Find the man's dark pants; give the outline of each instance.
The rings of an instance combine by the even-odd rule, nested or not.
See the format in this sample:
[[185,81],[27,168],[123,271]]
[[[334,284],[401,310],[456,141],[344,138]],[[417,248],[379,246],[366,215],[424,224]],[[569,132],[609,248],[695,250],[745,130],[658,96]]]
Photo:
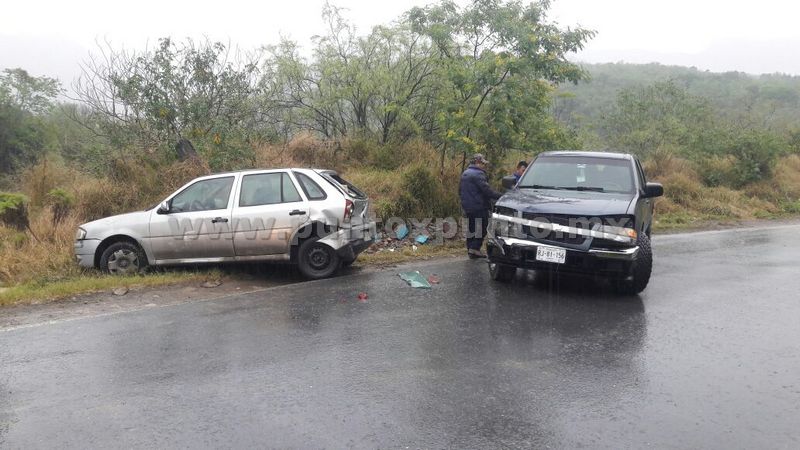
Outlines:
[[487,209],[483,211],[465,211],[468,221],[468,228],[466,238],[466,245],[468,250],[479,250],[482,246],[484,238],[486,235],[489,218],[489,213]]

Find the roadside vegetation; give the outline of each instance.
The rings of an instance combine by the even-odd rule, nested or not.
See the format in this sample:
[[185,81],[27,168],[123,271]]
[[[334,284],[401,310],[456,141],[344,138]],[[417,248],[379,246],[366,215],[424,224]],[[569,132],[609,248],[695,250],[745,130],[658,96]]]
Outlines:
[[[664,183],[666,196],[656,203],[658,230],[694,227],[711,222],[783,217],[800,214],[800,76],[719,74],[655,65],[577,65],[566,59],[595,35],[579,27],[562,28],[547,19],[548,2],[475,2],[463,8],[444,2],[411,10],[393,23],[359,34],[347,21],[344,12],[328,4],[321,13],[328,30],[315,40],[311,52],[302,52],[297,43],[285,40],[256,51],[245,51],[216,42],[162,39],[156,48],[141,53],[106,44],[84,63],[84,74],[67,89],[58,80],[32,76],[22,69],[5,70],[0,76],[0,266],[0,305],[35,298],[60,297],[122,285],[168,283],[205,277],[204,272],[179,270],[123,280],[80,269],[72,261],[72,244],[78,223],[153,205],[187,181],[202,174],[253,167],[324,167],[338,170],[373,198],[373,211],[380,217],[459,217],[457,181],[469,154],[481,152],[494,162],[492,177],[497,183],[521,159],[529,160],[540,151],[563,149],[611,149],[639,154],[651,179]],[[364,255],[358,265],[383,264],[460,252],[461,242]]]

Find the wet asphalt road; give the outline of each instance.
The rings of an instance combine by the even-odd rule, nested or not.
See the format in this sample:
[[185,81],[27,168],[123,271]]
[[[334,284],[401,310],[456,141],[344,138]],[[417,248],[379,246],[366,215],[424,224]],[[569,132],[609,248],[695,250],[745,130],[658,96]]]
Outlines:
[[[799,226],[766,229],[655,237],[655,274],[648,289],[640,297],[618,298],[601,281],[522,274],[509,286],[490,283],[485,263],[458,259],[417,266],[424,274],[437,273],[443,282],[430,291],[408,289],[392,270],[275,288],[245,295],[0,331],[0,448],[219,447],[604,448],[800,448],[800,272],[798,268]],[[355,300],[359,290],[370,294],[367,303]]]

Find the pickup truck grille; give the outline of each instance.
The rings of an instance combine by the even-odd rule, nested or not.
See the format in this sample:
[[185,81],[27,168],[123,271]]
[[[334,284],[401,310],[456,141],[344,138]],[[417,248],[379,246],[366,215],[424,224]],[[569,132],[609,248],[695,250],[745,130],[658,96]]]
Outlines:
[[[572,245],[580,245],[584,243],[587,237],[581,235],[571,234],[567,232],[547,230],[535,227],[523,226],[523,231],[527,236],[531,238]],[[576,221],[573,217],[565,215],[530,213],[523,213],[523,218],[539,222],[561,225],[567,227],[574,227],[582,229],[591,229],[592,224],[587,221]]]

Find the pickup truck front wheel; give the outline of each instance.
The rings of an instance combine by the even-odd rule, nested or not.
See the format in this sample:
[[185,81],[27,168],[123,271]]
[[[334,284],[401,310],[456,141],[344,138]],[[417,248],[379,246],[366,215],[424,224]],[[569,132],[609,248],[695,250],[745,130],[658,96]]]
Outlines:
[[647,234],[641,233],[638,237],[637,242],[639,249],[632,273],[632,279],[617,281],[615,285],[617,292],[623,295],[636,295],[643,291],[648,285],[652,270],[652,252],[650,239]]
[[489,262],[489,271],[490,275],[493,280],[507,283],[512,281],[516,274],[516,267],[493,262]]
[[340,266],[340,259],[335,250],[329,246],[319,242],[319,238],[314,237],[303,242],[298,249],[298,267],[301,273],[308,279],[317,279],[326,278],[334,274]]

